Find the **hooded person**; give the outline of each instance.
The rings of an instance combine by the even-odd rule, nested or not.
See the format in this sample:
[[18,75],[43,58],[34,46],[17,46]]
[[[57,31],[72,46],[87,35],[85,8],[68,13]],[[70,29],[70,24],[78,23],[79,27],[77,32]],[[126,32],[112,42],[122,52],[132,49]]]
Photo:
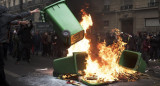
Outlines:
[[3,51],[3,44],[7,41],[9,37],[8,38],[9,28],[11,24],[25,24],[29,23],[25,21],[14,21],[18,19],[23,19],[23,18],[31,15],[31,14],[40,12],[39,9],[36,9],[32,11],[20,13],[21,14],[14,14],[16,15],[10,14],[8,12],[8,8],[4,7],[5,6],[0,6],[0,86],[9,86],[7,82],[6,81],[5,75],[4,72],[4,65],[3,58],[4,60]]

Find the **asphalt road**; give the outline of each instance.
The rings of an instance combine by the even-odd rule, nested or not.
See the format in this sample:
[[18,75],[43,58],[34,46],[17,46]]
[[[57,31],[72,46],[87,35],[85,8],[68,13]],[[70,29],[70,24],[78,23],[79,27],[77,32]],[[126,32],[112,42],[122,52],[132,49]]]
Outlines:
[[[31,63],[28,63],[24,61],[21,61],[19,65],[15,64],[15,59],[10,56],[9,56],[7,61],[5,61],[5,71],[7,80],[11,86],[73,86],[75,85],[67,84],[67,81],[58,79],[57,78],[52,76],[53,71],[53,67],[52,62],[53,64],[53,58],[49,57],[33,56],[31,58]],[[119,82],[108,85],[111,86],[160,86],[160,62],[150,62],[152,66],[149,68],[152,70],[150,70],[146,73],[150,75],[151,76],[145,79],[141,79],[134,82]],[[81,86],[87,86],[85,85],[81,83]]]

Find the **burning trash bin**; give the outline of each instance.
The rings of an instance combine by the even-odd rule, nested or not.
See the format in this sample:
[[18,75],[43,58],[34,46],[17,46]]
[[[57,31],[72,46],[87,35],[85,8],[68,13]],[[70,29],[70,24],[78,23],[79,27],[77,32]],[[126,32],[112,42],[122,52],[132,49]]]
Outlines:
[[85,58],[87,57],[87,54],[84,52],[75,52],[74,51],[73,56],[67,57],[56,59],[53,61],[54,70],[53,75],[56,76],[60,74],[78,74],[78,71],[83,70],[84,70],[86,66],[85,65],[85,60],[86,62]]
[[119,65],[120,65],[133,70],[144,73],[146,68],[146,64],[142,57],[141,58],[141,53],[127,50],[124,50],[122,53],[122,54],[119,60]]
[[71,45],[83,39],[84,37],[84,31],[82,27],[79,23],[78,21],[72,13],[65,3],[65,0],[61,0],[48,6],[44,8],[44,9],[41,13],[43,21],[45,20],[49,20],[53,25],[53,27],[57,34],[60,38],[65,44],[70,46]]

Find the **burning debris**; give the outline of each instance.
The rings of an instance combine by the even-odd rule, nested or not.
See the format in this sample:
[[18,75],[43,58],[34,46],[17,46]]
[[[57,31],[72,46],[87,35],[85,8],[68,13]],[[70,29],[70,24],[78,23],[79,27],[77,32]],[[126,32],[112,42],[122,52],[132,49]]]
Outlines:
[[[134,81],[139,79],[140,78],[140,74],[135,71],[131,69],[120,66],[118,62],[121,55],[125,48],[126,43],[122,41],[122,39],[120,35],[121,33],[119,29],[113,29],[112,32],[117,40],[114,40],[113,44],[106,46],[106,42],[98,43],[97,46],[90,46],[93,44],[90,38],[83,37],[85,38],[83,39],[76,44],[71,46],[68,50],[69,50],[69,55],[74,52],[85,52],[89,55],[88,56],[86,59],[86,69],[83,70],[83,75],[81,70],[81,72],[79,72],[82,76],[79,78],[83,81],[94,84],[101,83],[111,83],[117,81]],[[87,35],[86,30],[90,28],[89,27],[93,25],[92,19],[90,15],[88,14],[83,10],[82,11],[82,15],[83,13],[82,19],[83,19],[80,24],[81,24],[85,31],[85,36]],[[96,53],[91,52],[94,51],[92,47],[96,47],[96,51],[99,51]]]

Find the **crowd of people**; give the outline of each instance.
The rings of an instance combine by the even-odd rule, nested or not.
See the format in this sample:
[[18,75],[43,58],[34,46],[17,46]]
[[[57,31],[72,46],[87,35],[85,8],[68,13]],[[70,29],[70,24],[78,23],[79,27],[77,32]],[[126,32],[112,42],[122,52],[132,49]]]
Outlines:
[[[123,41],[124,42],[128,44],[124,47],[126,47],[125,49],[138,52],[142,53],[142,56],[143,58],[146,62],[149,67],[149,61],[153,61],[155,62],[160,60],[160,52],[159,54],[160,50],[160,31],[159,33],[153,32],[139,32],[139,33],[135,35],[136,34],[129,34],[121,32],[120,36],[122,37]],[[113,43],[116,38],[116,36],[115,35],[111,33],[107,33],[106,36],[107,46]]]
[[[9,54],[15,58],[17,58],[16,63],[18,65],[20,60],[25,60],[29,63],[30,63],[30,59],[31,55],[44,56],[49,56],[54,58],[66,56],[67,52],[67,47],[59,39],[55,32],[56,31],[46,32],[42,32],[36,31],[33,33],[31,33],[32,28],[33,26],[31,22],[29,27],[29,24],[26,28],[26,26],[21,26],[17,28],[14,27],[13,31],[11,31],[10,38],[10,42],[5,44],[5,49],[8,48]],[[7,51],[6,49],[5,58],[7,61]]]

